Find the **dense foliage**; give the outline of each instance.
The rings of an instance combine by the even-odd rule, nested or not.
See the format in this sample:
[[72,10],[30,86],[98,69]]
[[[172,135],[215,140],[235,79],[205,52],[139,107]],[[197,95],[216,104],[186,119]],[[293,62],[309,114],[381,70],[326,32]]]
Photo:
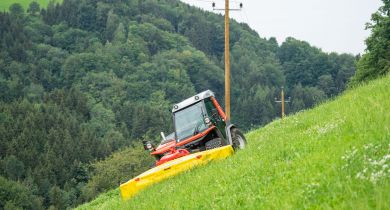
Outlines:
[[[61,4],[50,3],[44,10],[32,2],[26,14],[19,4],[11,5],[9,12],[0,12],[0,163],[2,183],[18,183],[14,190],[1,199],[0,208],[53,208],[64,209],[90,199],[100,192],[116,186],[122,176],[129,177],[145,169],[151,163],[140,150],[138,143],[143,139],[158,140],[159,131],[171,132],[172,128],[169,110],[172,104],[203,90],[210,89],[216,92],[218,100],[223,104],[223,50],[223,17],[194,8],[174,0],[119,0],[66,0]],[[268,39],[260,38],[258,34],[247,26],[233,21],[231,25],[232,119],[245,130],[266,124],[279,115],[280,106],[273,101],[283,85],[292,100],[289,110],[295,112],[312,106],[324,99],[334,96],[343,91],[348,80],[354,72],[355,58],[350,55],[323,52],[305,42],[289,38],[280,47],[274,38]],[[31,197],[31,202],[23,206],[9,196],[28,188],[25,197]],[[95,163],[104,159],[108,162]]]
[[363,81],[368,81],[377,78],[386,74],[390,72],[390,0],[382,0],[384,5],[380,7],[378,11],[372,14],[371,22],[367,24],[366,29],[370,29],[371,33],[370,37],[366,39],[366,52],[359,61],[357,71],[355,76],[353,77],[352,84],[353,85]]

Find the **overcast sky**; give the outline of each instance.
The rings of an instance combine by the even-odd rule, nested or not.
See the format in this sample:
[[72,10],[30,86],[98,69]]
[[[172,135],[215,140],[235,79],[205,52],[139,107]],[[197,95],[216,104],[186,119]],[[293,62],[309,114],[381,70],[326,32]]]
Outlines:
[[[365,30],[365,25],[370,19],[371,15],[382,5],[382,1],[378,0],[240,0],[230,0],[230,8],[238,8],[241,1],[243,4],[243,10],[238,12],[231,12],[231,17],[240,22],[246,22],[259,33],[261,37],[276,37],[279,43],[283,42],[285,38],[290,36],[302,40],[308,41],[310,44],[320,48],[325,52],[352,53],[354,54],[363,53],[365,48],[364,40],[369,36],[370,32]],[[212,11],[212,5],[213,0],[182,0],[182,1],[202,8],[206,10]],[[224,8],[224,0],[214,0],[217,8]]]

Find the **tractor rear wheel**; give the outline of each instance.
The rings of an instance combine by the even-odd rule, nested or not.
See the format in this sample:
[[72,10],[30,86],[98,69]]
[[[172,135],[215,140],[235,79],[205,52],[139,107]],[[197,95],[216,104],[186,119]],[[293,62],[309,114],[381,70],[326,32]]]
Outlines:
[[234,150],[243,149],[244,149],[247,143],[245,137],[241,132],[241,131],[236,128],[233,128],[231,132],[232,137],[232,141],[233,145],[232,145]]

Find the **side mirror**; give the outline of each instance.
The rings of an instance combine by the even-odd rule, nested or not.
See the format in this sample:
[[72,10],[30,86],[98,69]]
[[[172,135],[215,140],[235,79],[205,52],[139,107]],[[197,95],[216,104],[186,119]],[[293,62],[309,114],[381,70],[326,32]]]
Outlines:
[[150,141],[146,141],[144,140],[143,142],[144,150],[153,151],[155,150],[154,147]]

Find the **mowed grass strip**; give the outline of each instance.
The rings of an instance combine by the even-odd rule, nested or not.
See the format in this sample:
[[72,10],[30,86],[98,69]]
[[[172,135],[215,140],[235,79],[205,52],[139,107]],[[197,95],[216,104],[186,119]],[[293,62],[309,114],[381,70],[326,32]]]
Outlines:
[[276,120],[263,128],[250,132],[246,135],[250,146],[225,160],[213,162],[207,165],[192,170],[142,191],[132,199],[125,202],[121,200],[117,189],[102,195],[92,202],[82,205],[78,209],[304,209],[390,209],[390,97],[390,76],[349,91],[334,100],[323,104],[313,109],[298,113],[283,120]]
[[[10,6],[15,3],[17,3],[21,4],[25,11],[26,12],[29,6],[29,4],[34,0],[0,0],[0,11],[8,11]],[[35,0],[40,6],[40,8],[46,8],[50,1],[51,0]],[[62,3],[62,0],[54,0],[54,2]]]

